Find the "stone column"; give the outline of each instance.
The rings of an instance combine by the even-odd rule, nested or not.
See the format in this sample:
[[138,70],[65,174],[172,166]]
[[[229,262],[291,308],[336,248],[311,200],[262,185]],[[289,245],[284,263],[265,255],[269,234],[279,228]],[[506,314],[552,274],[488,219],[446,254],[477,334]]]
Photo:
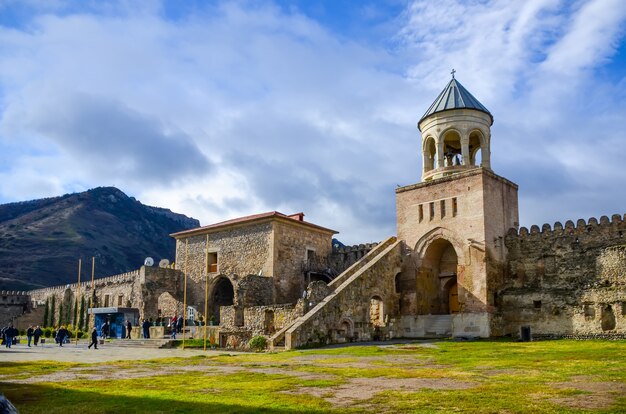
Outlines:
[[465,130],[461,139],[462,165],[467,166],[471,165],[470,164],[469,143],[469,136]]
[[491,169],[490,162],[490,133],[489,133],[484,137],[484,142],[481,146],[481,166],[488,169]]
[[443,147],[444,145],[443,140],[437,139],[436,144],[437,152],[436,150],[437,162],[437,168],[440,168],[444,166],[444,154]]

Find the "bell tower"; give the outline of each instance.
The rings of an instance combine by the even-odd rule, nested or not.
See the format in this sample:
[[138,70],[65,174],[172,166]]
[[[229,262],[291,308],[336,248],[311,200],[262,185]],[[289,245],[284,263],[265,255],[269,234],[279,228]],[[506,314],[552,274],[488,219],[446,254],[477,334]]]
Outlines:
[[455,79],[453,70],[451,80],[418,122],[418,128],[422,134],[422,145],[423,163],[422,182],[450,175],[478,167],[491,170],[490,157],[490,141],[491,135],[490,128],[493,123],[493,116],[484,106]]
[[509,229],[518,226],[518,185],[492,172],[490,151],[492,115],[455,77],[452,71],[452,78],[418,122],[418,128],[422,136],[421,148],[423,164],[421,182],[396,189],[397,229],[398,239],[403,241],[405,250],[400,278],[400,312],[405,336],[419,337],[437,334],[486,337],[499,332],[497,313],[497,291],[502,281],[507,252],[504,243],[504,237]]

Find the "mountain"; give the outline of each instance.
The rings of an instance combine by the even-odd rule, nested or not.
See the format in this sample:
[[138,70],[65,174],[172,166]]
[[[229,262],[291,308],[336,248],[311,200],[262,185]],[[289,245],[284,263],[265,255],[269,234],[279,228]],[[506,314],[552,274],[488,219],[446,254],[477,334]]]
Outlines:
[[91,257],[95,257],[95,276],[100,277],[126,272],[139,268],[147,256],[153,257],[157,263],[161,258],[174,259],[175,241],[168,234],[200,226],[199,221],[165,209],[145,205],[114,187],[100,187],[80,193],[68,194],[62,196],[0,205],[0,290],[26,290],[75,282],[77,277],[79,257],[83,262],[82,280],[91,279]]

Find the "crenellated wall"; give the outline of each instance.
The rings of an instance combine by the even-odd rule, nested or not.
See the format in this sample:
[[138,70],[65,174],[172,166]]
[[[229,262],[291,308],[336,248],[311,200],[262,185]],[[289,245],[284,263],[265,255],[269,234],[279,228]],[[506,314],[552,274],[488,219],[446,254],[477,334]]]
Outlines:
[[337,274],[341,274],[347,269],[363,257],[379,244],[377,241],[373,243],[368,243],[341,247],[337,248],[333,247],[330,257],[330,265]]
[[16,318],[31,310],[31,304],[30,297],[27,292],[21,291],[0,291],[0,329],[14,322]]
[[500,334],[518,334],[521,326],[530,326],[535,334],[592,336],[597,335],[623,335],[626,331],[626,216],[614,214],[610,219],[606,216],[586,220],[568,221],[563,226],[559,221],[552,226],[545,224],[541,227],[534,225],[529,228],[511,229],[504,240],[508,251],[506,270],[502,284],[494,293],[499,315]]
[[[89,301],[92,297],[96,299],[92,307],[130,307],[139,309],[140,317],[156,319],[161,316],[174,316],[164,314],[159,305],[163,300],[161,296],[166,292],[170,294],[173,300],[182,300],[182,272],[176,269],[142,266],[139,270],[97,279],[95,279],[92,287],[91,280],[80,281],[80,293],[78,283],[56,286],[26,292],[29,298],[29,303],[35,308],[44,306],[47,299],[51,303],[54,296],[55,305],[53,323],[58,324],[61,319],[67,324],[67,316],[61,317],[60,311],[62,303],[65,314],[69,305],[74,306],[75,302],[79,295]],[[69,317],[73,317],[73,310]]]

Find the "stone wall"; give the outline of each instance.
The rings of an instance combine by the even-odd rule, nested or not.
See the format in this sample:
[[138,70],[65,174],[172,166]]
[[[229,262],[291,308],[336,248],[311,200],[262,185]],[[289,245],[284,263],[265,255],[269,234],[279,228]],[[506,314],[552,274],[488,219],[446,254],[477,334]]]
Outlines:
[[330,265],[337,274],[341,274],[347,269],[362,258],[380,243],[367,243],[357,245],[340,247],[338,248],[333,247],[330,259]]
[[216,272],[209,272],[209,285],[213,284],[222,274],[232,279],[236,279],[235,275],[259,274],[271,276],[273,271],[272,238],[272,226],[270,222],[247,225],[211,233],[179,238],[176,242],[176,268],[187,273],[187,300],[189,305],[204,309],[206,262],[207,248],[210,253],[217,253],[218,262]]
[[[163,293],[167,292],[178,300],[182,300],[182,275],[180,271],[174,269],[143,266],[138,270],[103,278],[95,279],[93,287],[90,280],[81,282],[80,289],[80,296],[85,298],[87,305],[91,298],[95,296],[93,307],[126,307],[139,308],[140,318],[150,318],[155,319],[166,315],[159,311],[159,298]],[[56,325],[60,319],[60,305],[63,304],[64,314],[70,303],[73,307],[78,294],[78,283],[63,285],[34,290],[29,292],[33,307],[40,307],[45,305],[46,299],[51,303],[53,296],[55,300],[54,320]],[[73,310],[70,314],[70,321],[73,325]],[[68,322],[64,316],[64,322]]]
[[496,292],[501,334],[519,335],[520,326],[530,326],[534,333],[548,335],[570,335],[623,334],[626,330],[626,222],[621,215],[613,215],[611,219],[605,216],[598,219],[567,221],[564,226],[558,222],[552,227],[545,223],[541,229],[535,225],[529,230],[523,227],[517,232],[511,229],[505,241],[509,254],[502,289]]
[[[401,243],[394,238],[394,243],[385,249],[347,278],[342,278],[342,283],[333,290],[330,294],[298,320],[285,333],[285,347],[289,349],[326,343],[343,342],[354,340],[363,341],[388,337],[390,320],[398,316],[398,294],[394,293],[395,276],[401,269]],[[372,311],[373,303],[377,302],[376,312]],[[374,320],[372,315],[376,315],[379,320]]]
[[[275,295],[276,303],[295,303],[301,296],[308,283],[304,269],[304,265],[307,259],[315,260],[316,257],[327,260],[331,253],[332,247],[332,234],[300,225],[296,220],[290,220],[294,223],[279,221],[274,222],[274,241],[275,245],[274,258]],[[314,251],[313,258],[307,258],[307,250]]]
[[16,291],[0,291],[0,328],[7,326],[15,321],[16,318],[31,310],[31,300],[28,292]]

